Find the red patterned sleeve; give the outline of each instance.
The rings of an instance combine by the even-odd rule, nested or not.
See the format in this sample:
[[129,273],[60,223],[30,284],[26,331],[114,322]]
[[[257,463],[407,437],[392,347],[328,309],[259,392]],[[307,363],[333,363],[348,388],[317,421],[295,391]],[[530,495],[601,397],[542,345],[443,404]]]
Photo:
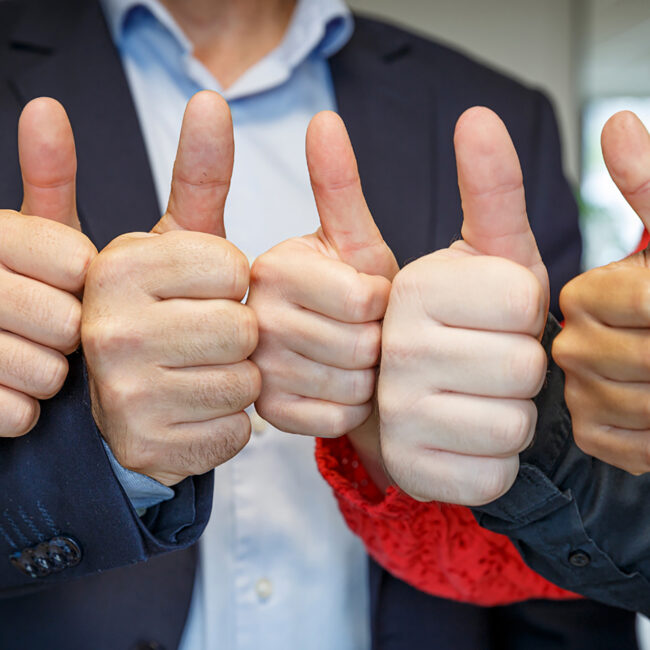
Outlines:
[[342,513],[350,529],[362,539],[369,554],[393,575],[423,591],[437,596],[484,606],[496,606],[534,598],[567,599],[580,597],[550,583],[527,567],[508,538],[481,528],[468,508],[446,504],[417,502],[393,486],[384,494],[376,487],[365,470],[347,437],[335,439],[317,439],[316,458],[320,472],[332,488]]

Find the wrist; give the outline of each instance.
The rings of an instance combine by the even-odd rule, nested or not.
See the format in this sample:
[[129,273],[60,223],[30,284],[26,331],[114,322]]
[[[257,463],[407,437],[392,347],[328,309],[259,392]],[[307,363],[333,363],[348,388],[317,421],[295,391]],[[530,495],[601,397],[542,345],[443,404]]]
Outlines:
[[349,432],[347,436],[350,443],[353,447],[371,479],[379,490],[384,493],[392,483],[392,481],[385,470],[381,457],[379,427],[379,420],[376,403],[375,404],[371,416],[359,427]]

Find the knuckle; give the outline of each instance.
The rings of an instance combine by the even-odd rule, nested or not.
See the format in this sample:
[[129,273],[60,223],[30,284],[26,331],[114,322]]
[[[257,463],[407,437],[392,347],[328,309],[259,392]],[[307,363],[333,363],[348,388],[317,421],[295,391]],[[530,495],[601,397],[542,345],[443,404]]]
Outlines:
[[413,262],[400,270],[393,279],[392,288],[392,292],[398,296],[404,298],[408,298],[414,290],[414,287],[417,282],[417,270]]
[[259,339],[258,321],[255,312],[249,307],[242,304],[237,329],[240,347],[242,352],[242,358],[247,358],[254,352],[257,347]]
[[26,397],[15,401],[3,416],[6,421],[7,427],[7,436],[16,437],[24,435],[30,431],[36,424],[40,412],[39,401]]
[[536,339],[527,338],[516,349],[511,351],[509,373],[513,385],[518,387],[519,396],[529,398],[537,394],[545,378],[547,360],[544,349]]
[[160,460],[156,445],[146,438],[135,434],[131,430],[127,435],[123,435],[109,442],[114,455],[119,464],[126,469],[136,472],[145,474],[149,474],[152,468],[156,467]]
[[76,242],[70,246],[70,250],[66,252],[64,257],[68,275],[73,282],[81,289],[86,279],[88,271],[98,254],[97,250],[90,240],[84,235],[80,233],[74,232]]
[[286,417],[286,409],[283,404],[274,391],[269,391],[263,387],[262,391],[255,402],[255,409],[259,416],[276,428],[282,430],[283,417]]
[[244,413],[238,413],[216,421],[214,430],[201,440],[191,442],[183,452],[175,453],[169,462],[184,468],[184,474],[191,474],[195,475],[204,473],[231,459],[244,448],[250,438],[251,427],[249,417]]
[[122,417],[127,417],[131,414],[138,413],[141,407],[146,404],[152,396],[152,392],[148,383],[143,381],[136,377],[127,376],[113,377],[108,375],[98,387],[98,391],[101,402],[115,415],[119,414]]
[[593,277],[593,272],[588,272],[573,279],[564,286],[560,292],[559,301],[560,308],[567,321],[571,320],[581,308],[581,301],[582,295],[581,286],[589,277]]
[[[133,270],[133,264],[134,256],[130,254],[130,247],[126,245],[119,245],[115,239],[111,245],[100,252],[91,263],[87,273],[86,282],[87,286],[102,288],[119,281],[123,277],[130,274]],[[118,240],[125,236],[121,235]]]
[[395,276],[392,283],[390,299],[401,304],[408,304],[414,302],[419,305],[423,305],[422,300],[423,279],[432,276],[437,268],[431,255],[418,259],[402,268]]
[[145,337],[138,329],[122,319],[113,317],[106,317],[88,321],[82,321],[81,338],[86,355],[91,358],[108,359],[118,354],[137,355],[142,349],[145,343]]
[[543,291],[539,283],[531,272],[517,273],[516,280],[509,284],[506,296],[506,305],[510,312],[509,319],[515,320],[519,323],[522,330],[528,333],[535,333],[538,328],[543,304]]
[[376,372],[372,369],[360,370],[351,371],[351,382],[350,393],[355,404],[363,404],[369,401],[372,397],[374,393],[376,377]]
[[251,425],[249,417],[244,413],[240,413],[230,419],[227,425],[222,424],[218,432],[216,455],[211,464],[213,468],[233,457],[243,449],[250,439]]
[[253,403],[259,394],[261,386],[261,376],[259,370],[252,362],[245,361],[240,363],[232,370],[223,370],[216,392],[210,384],[205,390],[206,401],[213,404],[215,397],[218,403],[234,413]]
[[509,409],[507,415],[497,422],[493,422],[491,434],[501,450],[501,453],[516,454],[526,448],[531,437],[536,420],[536,409],[531,400],[527,408],[521,408],[519,404]]
[[250,268],[250,283],[251,287],[256,287],[264,284],[268,282],[274,282],[278,277],[278,262],[276,262],[276,256],[273,251],[269,251],[257,257]]
[[552,344],[552,356],[557,365],[563,369],[570,368],[574,365],[576,350],[576,346],[572,345],[569,330],[563,329],[556,337]]
[[478,506],[487,504],[493,502],[507,492],[515,481],[519,466],[519,461],[517,455],[506,459],[488,459],[489,462],[485,463],[485,470],[476,474],[470,496],[466,505]]
[[208,234],[188,231],[172,231],[162,235],[164,247],[168,248],[173,252],[170,257],[174,259],[178,272],[188,276],[192,274],[198,269],[203,275],[210,276],[218,275],[218,283],[224,296],[239,300],[243,298],[249,286],[250,276],[250,266],[247,258],[234,244],[223,238]]
[[249,287],[250,281],[250,267],[249,262],[245,255],[231,243],[224,240],[228,245],[227,263],[231,270],[232,285],[229,293],[239,299],[243,298]]
[[351,322],[365,322],[370,320],[376,315],[372,313],[376,304],[376,295],[372,288],[368,283],[360,281],[359,276],[356,276],[355,281],[350,282],[347,292],[343,300],[343,310]]
[[68,372],[68,363],[63,355],[53,353],[41,362],[38,366],[36,381],[41,388],[37,396],[42,398],[47,399],[53,396],[60,390],[64,383]]
[[364,325],[355,337],[351,357],[354,366],[360,368],[367,368],[375,366],[379,360],[381,349],[381,324],[377,322],[364,324]]
[[574,441],[580,450],[587,455],[592,456],[597,451],[593,443],[593,442],[590,428],[583,423],[573,420],[572,423],[572,429]]
[[349,421],[348,412],[349,408],[341,405],[336,405],[328,409],[328,413],[326,419],[324,417],[322,437],[332,438],[339,437],[349,432],[352,428]]
[[61,329],[62,348],[67,353],[74,351],[79,344],[81,327],[82,312],[81,303],[75,299],[71,306],[67,317],[62,324]]

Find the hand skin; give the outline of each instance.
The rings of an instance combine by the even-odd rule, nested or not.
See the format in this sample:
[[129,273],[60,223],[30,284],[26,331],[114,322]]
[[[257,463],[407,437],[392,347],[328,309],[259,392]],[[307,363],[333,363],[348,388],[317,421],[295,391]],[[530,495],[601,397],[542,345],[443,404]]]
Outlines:
[[253,264],[248,304],[256,313],[259,325],[259,344],[252,358],[262,373],[262,391],[256,403],[258,413],[276,427],[287,432],[334,438],[347,433],[357,443],[370,472],[379,461],[377,418],[371,418],[381,335],[381,323],[387,304],[391,280],[398,268],[394,257],[375,225],[364,199],[354,154],[342,121],[335,113],[323,112],[314,117],[307,131],[306,150],[310,177],[321,226],[316,233],[283,242],[258,258]]
[[[623,260],[584,273],[566,285],[560,296],[560,305],[565,318],[565,326],[554,342],[553,357],[566,374],[565,397],[571,413],[575,441],[584,452],[636,475],[650,471],[650,270],[648,266],[648,251],[644,250]],[[614,115],[606,124],[602,133],[602,146],[604,158],[612,178],[626,199],[642,220],[646,228],[650,228],[650,136],[640,120],[632,113],[626,111]]]
[[257,325],[253,311],[241,303],[249,284],[248,259],[224,238],[223,211],[232,172],[234,147],[230,112],[224,100],[214,92],[203,91],[190,100],[184,116],[167,212],[150,233],[132,233],[118,237],[99,254],[89,270],[83,306],[82,341],[87,361],[94,419],[119,462],[124,466],[171,486],[189,476],[203,473],[235,456],[246,444],[250,435],[250,421],[244,409],[256,399],[260,389],[260,373],[248,358],[257,345]]
[[464,218],[461,240],[405,266],[395,277],[383,326],[381,371],[378,386],[382,452],[386,470],[400,488],[419,501],[434,500],[472,506],[488,503],[505,493],[515,480],[519,465],[518,455],[533,439],[537,413],[531,398],[540,390],[545,376],[546,356],[539,341],[547,315],[549,298],[548,277],[527,220],[522,174],[515,149],[501,120],[486,108],[475,107],[465,112],[458,121],[454,139]]
[[36,424],[40,414],[39,400],[53,397],[61,388],[69,371],[65,356],[77,348],[80,338],[81,306],[79,298],[83,289],[87,271],[97,252],[90,240],[81,233],[76,208],[75,190],[76,158],[73,134],[65,111],[59,103],[49,97],[32,100],[24,109],[19,122],[18,139],[24,196],[20,212],[0,209],[0,369],[0,437],[16,437],[28,433]]

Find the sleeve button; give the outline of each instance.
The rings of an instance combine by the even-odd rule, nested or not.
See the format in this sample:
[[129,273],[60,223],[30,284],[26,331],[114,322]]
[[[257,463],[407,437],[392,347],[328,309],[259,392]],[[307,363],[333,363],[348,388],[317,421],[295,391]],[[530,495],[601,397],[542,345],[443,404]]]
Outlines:
[[82,551],[80,545],[73,538],[60,536],[51,539],[49,542],[49,556],[53,564],[58,568],[66,568],[78,565],[82,557]]
[[572,566],[580,568],[584,567],[590,564],[591,560],[590,555],[586,552],[582,550],[577,550],[571,552],[568,557],[568,561]]

